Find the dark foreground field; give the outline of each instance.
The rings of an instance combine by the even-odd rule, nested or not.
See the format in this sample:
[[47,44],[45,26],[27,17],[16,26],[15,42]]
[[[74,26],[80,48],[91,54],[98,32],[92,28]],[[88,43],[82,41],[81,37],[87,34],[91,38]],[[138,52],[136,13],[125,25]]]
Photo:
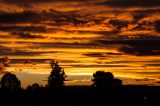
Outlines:
[[19,90],[15,92],[8,91],[2,90],[0,92],[0,104],[3,106],[160,106],[160,87],[150,86],[123,86],[120,88],[113,90],[114,89],[109,90],[105,89],[96,89],[90,86],[65,86],[63,89],[59,90],[55,90],[47,88],[39,87],[41,88],[36,88],[25,90]]

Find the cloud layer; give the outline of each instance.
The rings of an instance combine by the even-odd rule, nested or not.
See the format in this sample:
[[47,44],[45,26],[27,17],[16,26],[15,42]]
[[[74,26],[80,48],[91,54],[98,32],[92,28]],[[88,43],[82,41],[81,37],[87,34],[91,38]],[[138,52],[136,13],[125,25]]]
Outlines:
[[[41,64],[40,69],[48,70],[42,64],[46,61],[52,58],[59,60],[71,76],[72,75],[87,75],[99,70],[106,70],[113,72],[117,75],[130,78],[138,77],[142,79],[147,78],[159,79],[157,72],[160,68],[159,64],[160,54],[160,11],[160,4],[159,0],[88,0],[1,0],[0,3],[0,56],[9,56],[11,59],[11,63],[13,66],[17,64],[22,64],[26,61],[31,60],[37,63],[37,66]],[[50,73],[47,71],[24,71],[30,73]],[[153,72],[148,74],[146,71]]]

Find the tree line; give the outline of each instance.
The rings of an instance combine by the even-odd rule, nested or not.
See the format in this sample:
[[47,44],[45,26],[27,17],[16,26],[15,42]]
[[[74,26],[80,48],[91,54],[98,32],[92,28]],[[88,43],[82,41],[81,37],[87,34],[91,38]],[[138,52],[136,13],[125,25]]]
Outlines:
[[119,79],[114,77],[114,76],[111,72],[99,71],[93,73],[93,78],[91,79],[93,83],[92,85],[88,86],[65,86],[64,82],[66,81],[67,74],[66,76],[64,69],[59,65],[57,61],[50,61],[51,71],[48,77],[47,83],[45,87],[41,86],[37,83],[28,86],[27,89],[22,89],[21,86],[21,82],[17,77],[15,74],[7,72],[2,76],[0,83],[0,94],[1,104],[3,104],[6,106],[16,105],[17,106],[63,106],[67,105],[72,106],[123,106],[160,106],[159,97],[160,99],[160,88],[158,87],[144,86],[137,85],[139,86],[131,85],[133,86],[123,85],[122,87],[122,80]]
[[[111,89],[116,88],[122,86],[122,80],[119,79],[114,77],[114,75],[110,72],[100,71],[96,71],[98,72],[93,73],[93,77],[92,81],[93,83],[94,84],[90,85],[98,89]],[[46,86],[47,88],[60,89],[64,87],[64,81],[66,81],[66,79],[67,75],[65,73],[63,68],[59,65],[57,61],[53,60],[50,62],[51,70],[50,75],[48,77],[48,82]],[[0,84],[1,89],[12,91],[15,91],[21,89],[21,81],[17,78],[15,74],[8,72],[6,72],[1,79]],[[33,88],[38,88],[40,87],[39,84],[35,83],[32,85],[30,85],[26,88],[35,89]]]

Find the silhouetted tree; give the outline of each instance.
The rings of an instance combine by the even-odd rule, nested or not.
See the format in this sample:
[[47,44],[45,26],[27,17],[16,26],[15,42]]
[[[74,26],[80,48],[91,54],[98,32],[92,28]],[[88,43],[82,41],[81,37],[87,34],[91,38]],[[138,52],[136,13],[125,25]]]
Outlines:
[[38,83],[34,83],[34,84],[28,86],[27,89],[28,93],[33,94],[40,94],[40,90],[41,88],[39,84]]
[[53,61],[52,60],[50,64],[52,69],[52,70],[49,77],[48,78],[48,86],[54,88],[60,88],[64,86],[64,82],[66,77],[66,75],[64,71],[58,64],[58,62]]
[[1,88],[5,90],[14,91],[19,90],[21,86],[21,84],[20,79],[19,81],[15,74],[13,74],[8,72],[6,73],[5,73],[1,80],[0,85],[1,83]]
[[115,78],[114,81],[114,85],[117,89],[117,87],[121,87],[122,85],[122,80],[121,80],[117,78]]
[[41,88],[39,87],[41,86],[37,83],[34,83],[34,84],[28,86],[27,89],[28,90],[32,90]]
[[39,89],[40,87],[41,86],[37,83],[33,83],[35,84],[32,84],[32,89]]
[[110,72],[98,71],[94,73],[93,76],[93,80],[92,78],[93,84],[93,86],[97,88],[104,88],[111,89],[122,85],[122,80],[115,78],[114,79],[114,75]]

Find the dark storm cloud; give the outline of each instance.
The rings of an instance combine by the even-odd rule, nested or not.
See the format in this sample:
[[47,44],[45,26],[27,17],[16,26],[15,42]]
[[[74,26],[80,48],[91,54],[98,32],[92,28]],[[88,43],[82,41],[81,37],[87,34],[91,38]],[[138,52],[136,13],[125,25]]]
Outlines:
[[118,30],[114,30],[112,31],[76,31],[78,32],[84,34],[82,33],[87,33],[98,34],[107,35],[118,34],[120,32]]
[[23,12],[19,12],[15,13],[17,12],[13,13],[0,13],[0,23],[26,23],[30,22],[35,23],[40,22],[41,16],[40,18],[40,14],[37,13],[32,11],[25,11]]
[[145,64],[145,66],[149,66],[160,67],[160,63],[157,63],[153,64]]
[[[151,35],[143,34],[137,34],[133,35],[122,35],[124,36],[128,36],[126,38],[130,40],[129,37],[132,37],[131,40],[160,40],[160,37],[155,35]],[[120,36],[119,38],[121,39]]]
[[145,17],[147,17],[147,15],[142,13],[135,13],[137,14],[133,14],[134,19],[133,19],[132,23],[135,23],[140,20],[144,18]]
[[65,12],[60,12],[50,9],[52,10],[46,11],[37,12],[33,11],[29,11],[25,10],[27,11],[17,12],[11,12],[13,13],[8,12],[10,13],[6,12],[0,13],[0,23],[40,23],[40,22],[45,20],[49,21],[50,20],[61,21],[61,18],[64,18],[69,16],[71,14],[67,13],[65,15]]
[[11,3],[36,3],[47,2],[51,2],[56,1],[58,0],[2,0],[2,2]]
[[154,23],[149,21],[144,21],[140,23],[137,23],[137,26],[131,29],[134,30],[152,30],[152,25],[154,28]]
[[3,55],[7,54],[5,53],[13,52],[13,50],[9,48],[2,46],[0,46],[0,50],[1,50],[0,54]]
[[80,2],[93,1],[91,0],[2,0],[2,2],[11,3],[15,4],[18,3],[44,3],[55,2],[59,1],[57,2]]
[[82,20],[79,20],[75,18],[78,16],[76,13],[72,12],[61,12],[51,9],[48,11],[44,11],[46,10],[39,12],[31,11],[15,12],[10,13],[6,12],[0,13],[0,22],[1,24],[6,23],[4,24],[9,23],[31,23],[38,24],[42,22],[43,21],[48,21],[55,22],[59,23],[58,22],[62,24],[63,23],[69,22],[78,23],[83,23]]
[[[107,1],[103,2],[103,4],[115,7],[138,7],[136,6],[140,7],[138,6],[143,7],[149,7],[158,6],[160,5],[160,1],[158,0],[105,0]],[[19,4],[24,4],[28,5],[26,4],[37,3],[47,3],[54,2],[52,3],[57,2],[89,2],[91,1],[92,2],[96,0],[2,0],[0,1],[4,3]]]
[[[124,41],[122,40],[126,41],[124,43],[128,42],[127,43],[130,41],[133,42],[133,41],[137,41],[146,40],[144,41],[148,40],[146,41],[160,40],[160,36],[159,36],[155,34],[156,35],[152,34],[154,35],[150,34],[135,34],[131,35],[121,34],[121,36],[119,36],[118,34],[116,35],[113,36],[113,34],[111,37],[113,41],[109,41],[108,39],[106,40],[97,40],[96,42],[100,43],[101,44],[113,44],[111,43],[115,44],[113,43],[118,44],[116,43],[120,44]],[[106,36],[106,34],[103,35]],[[108,38],[110,37],[108,36],[107,36]],[[132,31],[134,31],[133,29]]]
[[48,60],[46,59],[11,59],[11,63],[14,64],[18,64],[16,63],[20,64],[24,64],[25,62],[30,60],[35,62],[38,63],[46,63],[44,62]]
[[[16,55],[21,56],[33,56],[40,55],[45,53],[49,53],[44,51],[45,52],[32,52],[20,50],[12,48],[4,47],[5,46],[0,46],[0,51],[1,49],[0,55],[3,56],[18,56]],[[52,53],[54,53],[53,51]]]
[[[55,27],[66,25],[73,25],[70,27],[75,27],[82,26],[86,27],[94,25],[99,25],[103,24],[104,18],[98,18],[100,19],[85,17],[86,16],[81,16],[75,12],[60,12],[52,9],[48,11],[34,12],[36,11],[27,11],[11,13],[0,13],[0,24],[3,24],[0,26],[0,30],[3,31],[14,31],[18,30],[23,31],[30,31],[41,32],[45,32],[48,30],[56,30],[56,31],[60,30],[64,30],[65,32],[69,32],[69,30],[60,29],[55,29],[53,28],[47,29],[46,26],[57,26]],[[132,22],[124,21],[125,20],[112,19],[105,25],[112,25],[115,29],[112,31],[79,31],[79,30],[76,32],[83,33],[93,33],[106,35],[117,34],[120,32],[121,28],[124,28],[133,23],[138,25],[131,30],[151,30],[149,26],[154,26],[154,23],[149,21],[144,21],[140,23],[136,23],[140,20],[147,16],[143,14],[139,14],[135,13],[134,15],[133,13],[133,18]],[[16,24],[26,24],[29,23],[33,25],[31,26],[17,26]],[[155,27],[156,31],[159,31],[158,22],[157,20],[155,23]],[[42,24],[42,26],[36,26],[36,24]],[[88,24],[92,22],[92,24],[90,25],[88,25]],[[73,30],[72,32],[76,31],[77,30]],[[42,23],[45,22],[47,23]]]
[[160,82],[160,81],[155,82],[159,84]]
[[[9,30],[10,31],[14,30],[27,31],[34,31],[36,32],[38,30],[42,32],[46,31],[45,27],[48,26],[61,26],[65,25],[72,24],[76,26],[77,25],[86,24],[92,20],[85,21],[87,20],[79,19],[77,18],[82,18],[82,16],[80,16],[75,12],[61,12],[51,9],[48,11],[43,11],[39,12],[31,11],[15,12],[9,13],[8,12],[0,13],[0,21],[1,27],[0,25],[0,30],[5,31]],[[29,26],[19,26],[16,24],[21,24],[21,25],[25,24],[29,24],[28,23],[33,25]],[[37,26],[36,24],[42,24],[41,26]],[[93,20],[91,21],[97,22],[97,20]],[[51,29],[54,30],[58,30],[56,29]],[[45,22],[47,23],[42,23]]]
[[83,54],[83,55],[91,57],[105,57],[103,53],[86,53],[88,54]]
[[17,50],[17,51],[12,53],[8,53],[8,55],[12,55],[15,56],[13,55],[20,56],[37,56],[47,53],[58,53],[56,52],[44,52],[46,51],[42,52],[34,52],[30,51],[32,52],[27,51]]
[[[76,30],[72,30],[68,31],[70,30],[59,29],[55,29],[55,30],[59,30],[64,31],[70,33],[77,32],[75,33],[86,34],[97,34],[106,35],[110,36],[114,34],[118,34],[120,32],[118,30],[108,31],[86,31]],[[52,30],[51,28],[50,30]],[[53,30],[54,30],[54,29],[53,28]]]
[[120,63],[145,63],[143,62],[148,63],[160,63],[160,60],[147,60],[149,61],[143,60],[145,61],[141,60],[125,60],[123,61],[112,61],[111,63],[115,64]]
[[155,22],[155,30],[160,33],[160,20],[156,21]]
[[4,26],[0,26],[0,31],[14,32],[19,31],[23,31],[36,32],[45,32],[48,30],[43,26],[20,26],[12,25],[14,26],[2,25]]
[[134,41],[126,42],[126,44],[124,43],[125,45],[120,48],[119,51],[124,52],[122,53],[137,55],[141,56],[142,54],[142,56],[145,55],[145,56],[150,55],[160,55],[160,46],[157,45],[160,45],[160,40],[147,40],[149,41],[145,40],[140,40],[142,41]]
[[102,4],[114,7],[120,7],[124,8],[129,7],[151,7],[160,6],[160,1],[158,0],[109,0],[105,2]]
[[[70,67],[74,67],[78,68],[76,67],[81,68],[91,68],[104,67],[130,67],[127,65],[114,65],[100,64],[95,64],[93,65],[69,65]],[[65,66],[64,64],[63,66]],[[67,64],[66,66],[68,66]]]
[[115,56],[119,55],[123,55],[120,53],[114,53],[110,52],[108,53],[89,53],[83,54],[83,55],[91,57],[107,57],[109,55],[117,55]]
[[99,40],[98,42],[104,45],[104,46],[107,45],[120,45],[120,48],[118,50],[123,53],[133,55],[143,56],[144,54],[144,56],[155,55],[160,55],[160,40],[121,40],[113,41]]
[[[26,61],[33,61],[39,64],[46,64],[44,63],[49,64],[49,61],[53,60],[51,59],[11,59],[11,63],[15,63],[14,64],[18,63],[22,63],[22,64]],[[65,63],[79,63],[79,61],[71,60],[60,60],[59,58],[58,62]],[[47,63],[47,61],[48,61],[48,62]]]
[[155,48],[145,47],[131,46],[123,46],[118,50],[120,51],[127,54],[131,54],[139,56],[141,56],[146,55],[144,56],[151,55],[160,55],[160,48]]
[[[39,42],[35,42],[29,41],[31,42],[27,41],[30,43],[32,43],[32,45],[36,45],[36,47],[45,48],[60,48],[58,47],[63,48],[92,48],[98,46],[96,43],[92,42],[87,43],[77,42],[72,42],[68,43],[62,42],[42,42],[44,43]],[[72,38],[64,38],[64,40],[69,40]],[[17,43],[23,44],[23,42],[19,42]],[[83,40],[84,38],[80,39],[77,40]],[[62,40],[61,37],[60,40]],[[58,40],[57,37],[56,39]],[[54,40],[54,37],[53,38]]]
[[[42,8],[44,7],[40,5],[46,4],[50,5],[53,4],[54,5],[56,3],[64,3],[62,4],[67,3],[65,4],[69,3],[76,2],[79,4],[73,4],[79,6],[80,4],[79,3],[83,3],[81,4],[86,3],[90,3],[91,1],[91,3],[95,1],[96,0],[1,0],[0,3],[6,4],[9,5],[13,5],[17,7],[18,9],[18,7],[22,7],[24,10],[29,9],[34,10],[35,7],[36,9],[35,5],[38,5],[36,6]],[[49,8],[53,8],[55,7],[51,7]]]
[[156,8],[148,8],[150,9],[140,10],[136,10],[132,13],[143,14],[147,15],[152,14],[159,13],[160,11],[160,9]]
[[[148,21],[140,21],[144,18],[148,18],[150,17],[145,14],[143,14],[133,13],[132,15],[133,17],[134,18],[129,21],[127,21],[116,19],[111,19],[107,24],[113,25],[114,28],[115,26],[115,31],[113,32],[112,30],[113,34],[120,32],[121,29],[124,28],[128,28],[128,26],[134,24],[135,25],[137,26],[135,26],[131,29],[129,30],[153,30],[150,28],[154,27],[154,23],[156,22]],[[157,23],[156,25],[158,25]],[[156,28],[158,28],[157,26]]]
[[39,35],[34,35],[28,32],[11,32],[11,36],[12,34],[14,37],[25,38],[23,39],[28,39],[33,38],[31,39],[38,38],[45,38]]
[[111,20],[108,22],[117,28],[117,29],[121,29],[123,27],[127,27],[128,25],[128,21],[116,20]]

